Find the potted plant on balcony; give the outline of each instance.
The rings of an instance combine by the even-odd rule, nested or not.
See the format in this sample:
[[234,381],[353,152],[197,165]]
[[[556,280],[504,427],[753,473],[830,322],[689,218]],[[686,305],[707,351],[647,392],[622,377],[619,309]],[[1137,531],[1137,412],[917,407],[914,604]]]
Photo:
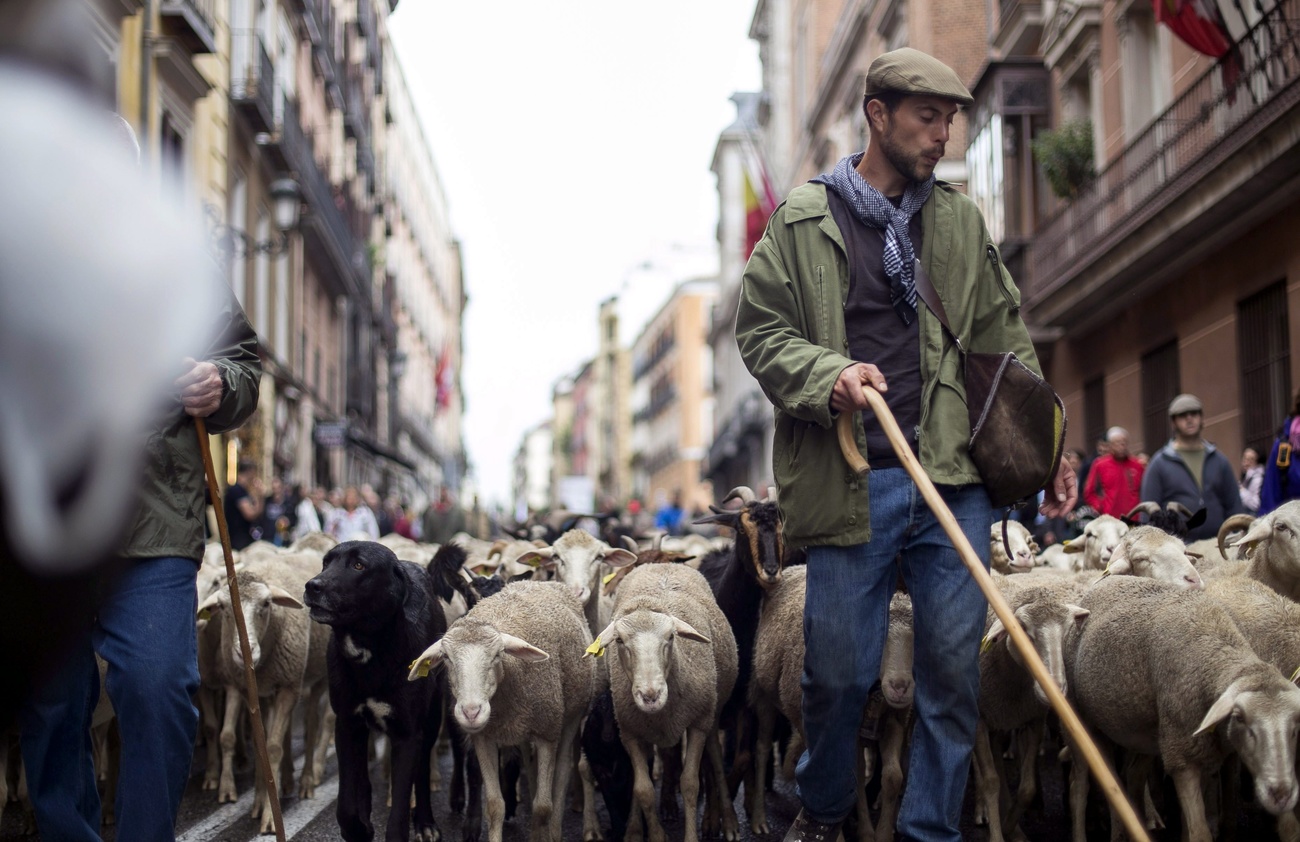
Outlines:
[[1077,197],[1082,187],[1096,175],[1094,168],[1092,126],[1090,120],[1075,120],[1062,123],[1057,129],[1040,132],[1032,142],[1033,155],[1043,168],[1045,176],[1053,192],[1060,198],[1073,199]]

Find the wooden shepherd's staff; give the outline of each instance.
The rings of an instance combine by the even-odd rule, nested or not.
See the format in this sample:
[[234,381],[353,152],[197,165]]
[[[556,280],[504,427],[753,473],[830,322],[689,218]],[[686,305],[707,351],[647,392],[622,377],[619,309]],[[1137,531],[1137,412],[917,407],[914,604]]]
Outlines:
[[[941,496],[913,453],[882,395],[871,385],[863,385],[864,394],[886,433],[894,449],[1012,640],[1034,678],[1045,692],[1051,705],[1074,740],[1077,748],[1101,785],[1103,792],[1134,842],[1148,842],[1149,837],[1111,771],[1075,713],[1051,677],[1030,641]],[[841,412],[837,422],[837,435],[841,450],[850,467],[862,478],[870,467],[856,446],[853,427],[854,411]]]
[[270,765],[254,670],[250,643],[240,600],[228,528],[217,481],[204,419],[196,416],[195,423],[209,491],[216,517],[225,563],[231,603],[231,610],[239,638],[244,668],[247,698],[257,758],[258,770],[263,779],[269,798],[277,842],[285,842],[285,834],[277,788]]

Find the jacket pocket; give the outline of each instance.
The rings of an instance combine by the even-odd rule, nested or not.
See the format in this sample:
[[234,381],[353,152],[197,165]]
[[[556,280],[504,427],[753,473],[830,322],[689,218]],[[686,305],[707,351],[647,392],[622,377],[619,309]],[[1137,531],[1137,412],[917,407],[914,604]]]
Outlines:
[[1010,311],[1014,313],[1019,311],[1021,306],[1020,293],[1009,273],[1006,269],[994,244],[990,242],[986,244],[986,253],[996,280]]

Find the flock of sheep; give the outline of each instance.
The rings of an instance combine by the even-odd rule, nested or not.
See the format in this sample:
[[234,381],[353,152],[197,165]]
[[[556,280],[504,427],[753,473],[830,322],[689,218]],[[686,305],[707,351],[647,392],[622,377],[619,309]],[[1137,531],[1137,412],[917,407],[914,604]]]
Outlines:
[[[734,529],[736,540],[695,539],[692,547],[595,536],[580,529],[491,543],[461,536],[453,570],[436,561],[437,548],[389,535],[381,541],[400,560],[434,576],[447,631],[409,664],[409,681],[443,681],[458,761],[449,799],[454,809],[469,804],[465,836],[479,839],[480,781],[489,842],[498,842],[518,791],[508,767],[521,765],[532,801],[529,839],[559,840],[571,780],[580,781],[584,842],[606,838],[595,807],[600,793],[615,837],[666,839],[660,816],[674,813],[680,793],[687,842],[706,834],[739,839],[735,797],[743,791],[745,815],[754,834],[771,834],[764,804],[778,746],[788,769],[800,752],[805,570],[799,553],[783,546],[776,503],[741,487],[733,492],[741,507],[715,510],[709,521]],[[1213,839],[1236,824],[1242,769],[1253,779],[1254,806],[1276,816],[1279,837],[1298,841],[1296,748],[1300,717],[1300,536],[1300,501],[1257,519],[1233,517],[1215,539],[1186,545],[1179,534],[1187,516],[1146,508],[1153,527],[1100,516],[1066,547],[1039,552],[1027,530],[1015,522],[990,529],[994,579],[1046,665],[1095,738],[1122,771],[1130,799],[1151,829],[1180,821],[1191,842]],[[278,789],[310,799],[323,773],[336,715],[324,700],[335,664],[325,656],[330,647],[359,663],[371,654],[302,611],[305,591],[335,542],[317,533],[284,550],[258,543],[239,554],[237,573]],[[1067,762],[1077,753],[1067,738],[1058,746],[1045,695],[1029,675],[1002,624],[991,613],[981,654],[980,724],[972,766],[976,817],[993,841],[1022,836],[1018,823],[1033,803],[1041,764]],[[225,802],[237,799],[233,770],[243,699],[243,667],[218,546],[204,561],[198,587],[204,787]],[[862,787],[853,832],[859,840],[890,840],[903,786],[912,695],[911,601],[901,592],[893,600],[880,682],[885,704],[860,755],[862,780],[877,782],[875,811]],[[1083,841],[1089,776],[1080,761],[1069,770],[1071,834]],[[304,706],[306,758],[295,788],[287,734],[297,705]],[[264,833],[272,829],[267,793],[259,793],[252,807]],[[371,700],[372,731],[384,731],[387,703]],[[390,828],[388,839],[409,839],[410,827]],[[1163,797],[1170,779],[1178,802]],[[468,794],[461,770],[470,763]]]

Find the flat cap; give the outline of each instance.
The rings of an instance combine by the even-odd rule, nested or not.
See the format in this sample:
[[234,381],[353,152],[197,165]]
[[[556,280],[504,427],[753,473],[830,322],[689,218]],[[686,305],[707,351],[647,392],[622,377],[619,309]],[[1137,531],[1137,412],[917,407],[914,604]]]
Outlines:
[[878,56],[871,64],[866,77],[865,96],[871,97],[887,91],[896,91],[904,94],[937,96],[951,99],[965,106],[973,104],[973,97],[955,72],[945,64],[929,55],[914,49],[904,47]]
[[1168,414],[1171,418],[1185,413],[1194,412],[1203,412],[1203,407],[1201,402],[1196,396],[1186,393],[1178,395],[1174,398],[1169,406]]

